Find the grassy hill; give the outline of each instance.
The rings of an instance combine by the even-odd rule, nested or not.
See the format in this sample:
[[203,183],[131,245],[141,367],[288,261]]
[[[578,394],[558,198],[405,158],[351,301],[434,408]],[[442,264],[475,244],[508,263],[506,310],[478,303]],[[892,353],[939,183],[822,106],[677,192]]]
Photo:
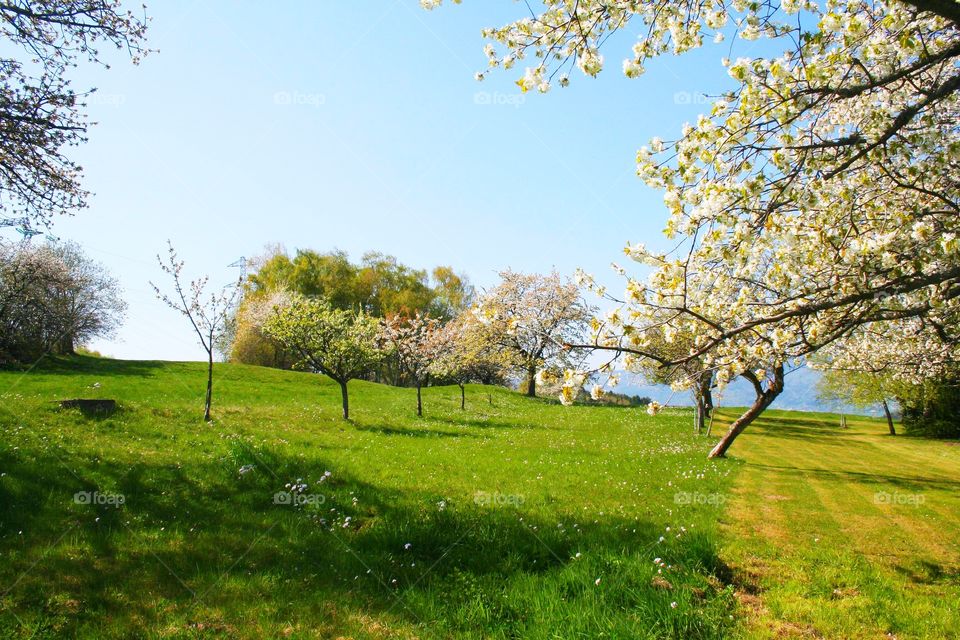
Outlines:
[[[882,438],[883,425],[865,419],[841,434],[821,418],[806,426],[776,415],[735,445],[733,460],[706,461],[710,442],[690,434],[690,415],[681,410],[651,418],[637,408],[563,407],[496,388],[469,386],[465,413],[455,387],[425,389],[425,418],[416,418],[414,391],[351,382],[352,421],[338,419],[339,390],[322,377],[235,365],[217,365],[213,424],[202,422],[203,364],[117,361],[80,357],[47,362],[31,372],[0,371],[0,637],[301,638],[702,638],[804,634],[860,636],[943,637],[957,627],[958,451],[941,443]],[[116,398],[120,408],[108,417],[60,409],[55,400],[75,397]],[[925,495],[924,504],[878,504],[866,498],[885,489]],[[876,549],[895,551],[895,559],[873,555]]]

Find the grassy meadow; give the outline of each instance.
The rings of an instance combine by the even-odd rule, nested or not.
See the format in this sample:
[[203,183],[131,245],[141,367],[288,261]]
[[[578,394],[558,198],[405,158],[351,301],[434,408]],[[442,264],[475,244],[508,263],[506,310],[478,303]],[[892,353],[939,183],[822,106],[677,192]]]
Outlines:
[[[492,638],[951,637],[959,627],[960,449],[941,442],[884,436],[885,424],[865,418],[840,431],[831,416],[773,412],[736,442],[729,460],[707,461],[711,439],[694,437],[690,412],[670,409],[653,419],[637,408],[559,405],[497,388],[468,385],[466,411],[461,411],[456,386],[424,389],[424,418],[415,417],[415,391],[351,382],[351,421],[339,419],[339,389],[323,377],[237,365],[216,365],[213,424],[201,423],[204,364],[124,361],[77,357],[47,361],[31,371],[0,370],[0,638]],[[55,400],[76,397],[116,398],[119,409],[107,417],[60,409]]]

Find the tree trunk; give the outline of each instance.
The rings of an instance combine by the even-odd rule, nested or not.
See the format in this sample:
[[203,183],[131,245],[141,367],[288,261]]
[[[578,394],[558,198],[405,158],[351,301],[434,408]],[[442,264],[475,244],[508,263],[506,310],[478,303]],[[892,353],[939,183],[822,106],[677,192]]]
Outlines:
[[754,404],[731,425],[728,431],[711,451],[708,458],[724,457],[727,451],[739,434],[743,432],[758,416],[762,414],[783,390],[784,382],[783,365],[774,368],[774,379],[767,390],[763,390],[760,382],[751,374],[742,374],[754,385],[757,395]]
[[422,418],[422,408],[421,387],[421,383],[418,379],[416,384],[417,396],[417,416]]
[[706,376],[706,378],[701,381],[701,393],[703,400],[705,417],[709,417],[712,415],[714,407],[712,393],[712,372]]
[[213,381],[213,353],[212,350],[208,352],[208,375],[205,400],[205,404],[204,421],[208,423],[211,419],[212,391]]
[[896,435],[896,432],[892,415],[888,404],[885,399],[881,402],[884,410],[888,425],[889,433],[891,435]]
[[535,363],[528,366],[527,389],[525,394],[529,397],[536,397],[536,367]]
[[461,407],[460,405],[461,410],[465,410],[465,387],[463,383],[461,382],[462,383],[458,383],[461,393]]
[[695,409],[694,432],[698,435],[702,433],[706,414],[706,403],[704,398],[699,393],[695,393]]
[[72,333],[67,333],[62,336],[59,341],[58,350],[59,354],[64,355],[74,355],[75,353],[74,339]]
[[338,382],[341,390],[342,402],[342,415],[344,420],[349,420],[349,402],[348,398],[347,381]]

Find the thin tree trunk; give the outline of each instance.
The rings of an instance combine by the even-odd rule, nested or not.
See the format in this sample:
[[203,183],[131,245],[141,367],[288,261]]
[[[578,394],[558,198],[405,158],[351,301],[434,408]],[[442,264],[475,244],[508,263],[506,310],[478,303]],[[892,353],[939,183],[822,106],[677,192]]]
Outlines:
[[342,402],[342,415],[344,420],[349,420],[349,402],[348,398],[347,381],[338,382],[341,390]]
[[532,364],[528,366],[528,374],[526,395],[529,397],[536,397],[536,364]]
[[695,399],[695,409],[694,432],[698,435],[702,433],[705,421],[706,409],[706,404],[704,398],[697,392]]
[[209,422],[211,419],[212,391],[213,381],[213,353],[211,349],[208,353],[208,375],[205,400],[205,404],[204,421]]
[[896,435],[896,432],[892,415],[888,404],[885,398],[882,402],[883,407],[887,421],[890,435]]
[[714,407],[711,387],[712,385],[712,373],[706,375],[706,378],[701,383],[701,393],[703,400],[705,413],[705,417],[711,417]]
[[458,383],[461,393],[461,407],[460,405],[461,410],[465,410],[465,387],[463,383],[461,382],[462,383]]
[[753,384],[757,394],[754,404],[731,425],[728,431],[711,451],[708,458],[724,457],[727,451],[734,441],[758,416],[762,414],[783,390],[783,369],[782,365],[775,368],[774,373],[774,379],[767,390],[763,390],[760,381],[751,374],[742,374]]
[[422,418],[422,408],[421,387],[421,383],[418,378],[416,385],[417,395],[417,416]]

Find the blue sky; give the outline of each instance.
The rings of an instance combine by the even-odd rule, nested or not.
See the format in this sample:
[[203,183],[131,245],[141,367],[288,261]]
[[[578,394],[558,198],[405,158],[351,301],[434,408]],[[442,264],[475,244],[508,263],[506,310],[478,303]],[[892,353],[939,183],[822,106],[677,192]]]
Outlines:
[[629,28],[606,46],[607,70],[596,80],[575,73],[570,87],[543,95],[521,95],[513,83],[523,70],[493,73],[481,84],[472,75],[485,67],[480,29],[523,16],[523,2],[479,0],[426,13],[414,0],[290,2],[263,4],[165,1],[150,7],[149,47],[158,50],[136,68],[118,57],[110,71],[83,66],[74,75],[74,88],[99,87],[88,112],[95,125],[87,144],[70,152],[85,168],[85,186],[95,193],[89,209],[55,222],[54,234],[80,243],[120,279],[131,308],[119,337],[92,345],[106,354],[126,358],[199,359],[204,355],[184,320],[155,300],[147,281],[163,282],[154,257],[171,238],[193,274],[209,273],[217,283],[237,277],[229,263],[258,253],[270,242],[289,248],[344,249],[357,259],[367,250],[387,251],[415,268],[448,263],[482,287],[494,284],[499,269],[571,272],[579,266],[620,289],[622,284],[608,269],[628,240],[662,248],[665,213],[660,193],[645,187],[634,175],[634,152],[652,136],[674,137],[705,108],[702,94],[715,94],[728,85],[720,60],[729,47],[709,45],[701,52],[655,61],[640,80],[626,80],[618,69],[636,33]]

